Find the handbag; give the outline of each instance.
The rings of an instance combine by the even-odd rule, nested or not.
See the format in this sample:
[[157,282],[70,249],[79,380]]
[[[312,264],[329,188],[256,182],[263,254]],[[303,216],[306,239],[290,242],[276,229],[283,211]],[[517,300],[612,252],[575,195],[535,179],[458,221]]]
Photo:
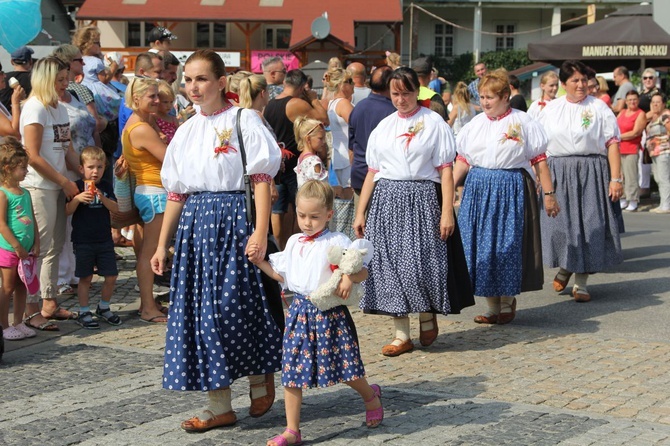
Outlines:
[[[261,271],[261,277],[267,300],[270,313],[282,333],[285,327],[285,323],[282,299],[282,291],[279,283]],[[240,153],[242,162],[245,190],[246,212],[248,222],[255,225],[256,217],[255,206],[253,193],[250,176],[248,175],[247,168],[246,154],[241,129],[241,114],[243,109],[239,108],[237,113],[236,128],[239,144]],[[267,233],[267,246],[265,260],[269,260],[269,255],[273,253],[280,252],[277,242],[271,232]]]
[[111,226],[116,229],[119,229],[136,224],[142,223],[139,211],[134,204],[135,179],[130,170],[124,157],[122,155],[116,162],[114,170],[115,175],[114,188],[114,193],[117,199],[119,212],[110,212],[111,220]]

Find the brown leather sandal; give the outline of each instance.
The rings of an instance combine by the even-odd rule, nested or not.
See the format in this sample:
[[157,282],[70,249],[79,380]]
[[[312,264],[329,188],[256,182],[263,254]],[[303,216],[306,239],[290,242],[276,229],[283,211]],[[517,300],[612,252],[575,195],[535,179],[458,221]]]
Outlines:
[[[425,347],[430,346],[436,339],[439,333],[439,328],[437,322],[437,318],[436,314],[432,314],[432,320],[420,321],[420,344]],[[433,328],[428,330],[423,330],[423,325],[431,323],[432,321]]]
[[[269,411],[273,404],[275,399],[274,373],[267,373],[265,376],[265,382],[257,384],[250,385],[249,395],[251,399],[251,404],[249,410],[249,415],[252,417],[257,418],[262,416]],[[251,388],[259,388],[265,386],[267,394],[264,396],[253,399]]]
[[211,418],[206,420],[201,420],[200,418],[196,417],[191,418],[181,423],[181,428],[188,432],[204,432],[214,428],[220,427],[231,426],[235,424],[237,420],[237,418],[234,411],[230,411],[219,415],[214,415],[210,410],[205,410],[203,411],[211,415]]
[[[392,357],[398,356],[404,353],[412,351],[415,346],[410,338],[399,345],[393,345],[392,343],[384,346],[382,349],[382,355]],[[392,342],[396,340],[401,340],[395,337]]]

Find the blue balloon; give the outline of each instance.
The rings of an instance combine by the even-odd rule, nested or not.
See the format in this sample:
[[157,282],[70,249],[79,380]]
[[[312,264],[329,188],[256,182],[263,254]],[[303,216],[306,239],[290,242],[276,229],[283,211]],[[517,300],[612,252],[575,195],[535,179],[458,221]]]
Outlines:
[[42,29],[42,18],[40,6],[42,0],[0,0],[0,44],[10,53],[27,44],[33,40]]

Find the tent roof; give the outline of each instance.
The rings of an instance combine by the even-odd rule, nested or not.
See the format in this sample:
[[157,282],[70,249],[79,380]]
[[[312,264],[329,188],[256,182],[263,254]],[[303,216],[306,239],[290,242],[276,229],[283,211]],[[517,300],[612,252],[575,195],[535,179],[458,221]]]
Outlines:
[[650,8],[647,13],[645,5],[622,9],[595,23],[570,30],[536,43],[528,44],[529,58],[535,61],[543,61],[558,66],[565,60],[573,59],[580,60],[598,71],[610,71],[617,66],[624,64],[630,69],[640,68],[642,59],[645,59],[645,64],[667,65],[670,61],[670,35],[652,19]]
[[299,0],[86,0],[76,15],[78,20],[153,21],[180,22],[185,21],[257,22],[268,23],[292,23],[290,47],[295,47],[311,37],[311,23],[326,11],[332,28],[330,34],[352,49],[355,45],[354,28],[355,23],[391,23],[403,20],[401,0],[339,0],[329,3]]

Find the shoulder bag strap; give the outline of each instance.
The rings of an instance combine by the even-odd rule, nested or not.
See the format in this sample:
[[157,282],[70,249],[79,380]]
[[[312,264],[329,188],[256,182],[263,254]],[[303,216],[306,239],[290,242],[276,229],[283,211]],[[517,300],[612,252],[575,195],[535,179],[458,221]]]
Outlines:
[[243,109],[239,108],[237,113],[236,128],[240,153],[242,161],[243,173],[245,189],[247,219],[251,224],[255,225],[255,206],[252,191],[250,178],[247,172],[247,168],[246,153],[244,147],[243,137],[241,127],[241,116]]

